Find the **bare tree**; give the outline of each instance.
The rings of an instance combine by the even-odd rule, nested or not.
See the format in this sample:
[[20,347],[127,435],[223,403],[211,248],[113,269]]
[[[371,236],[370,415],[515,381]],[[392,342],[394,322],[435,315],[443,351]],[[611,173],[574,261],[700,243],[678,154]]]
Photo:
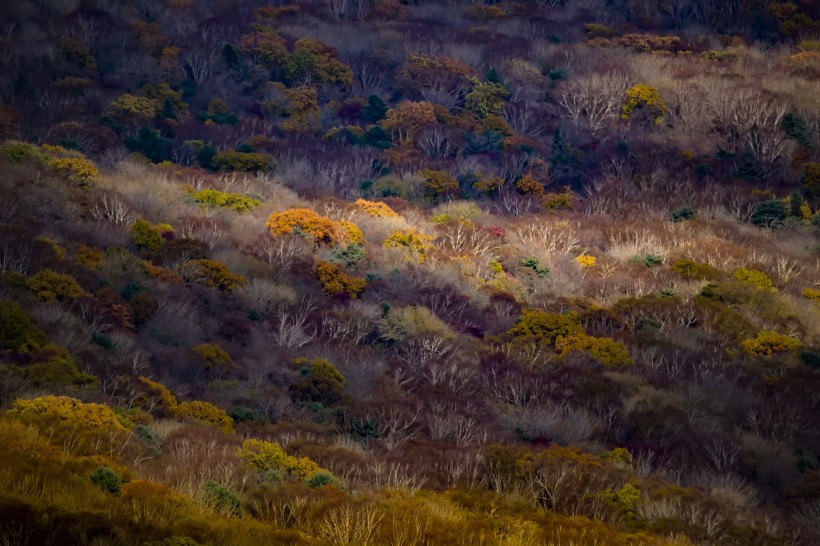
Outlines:
[[270,339],[278,345],[290,349],[295,349],[305,346],[316,338],[317,334],[316,330],[308,325],[308,317],[316,308],[315,302],[308,298],[303,298],[295,308],[285,309],[280,310],[267,333]]
[[587,124],[593,133],[599,133],[610,120],[617,118],[628,84],[628,80],[625,74],[614,72],[607,73],[595,73],[568,81],[559,92],[559,103],[567,117],[577,124]]
[[180,67],[189,78],[198,84],[200,84],[209,79],[214,75],[221,53],[221,49],[215,46],[207,47],[193,47],[179,54],[179,59]]
[[536,103],[529,101],[510,103],[503,108],[502,114],[505,120],[512,129],[518,134],[533,137],[537,137],[542,135],[546,129],[546,127]]
[[385,91],[385,76],[382,70],[374,64],[365,60],[352,63],[351,67],[353,72],[352,93],[355,96],[367,97],[371,95],[383,95]]
[[787,135],[780,129],[780,124],[787,111],[787,105],[783,100],[752,89],[721,86],[710,90],[708,116],[715,131],[724,134],[730,150],[734,152],[749,151],[764,167],[768,167],[783,155],[789,142]]
[[349,4],[349,0],[326,0],[327,6],[331,14],[339,20],[343,20],[346,16]]

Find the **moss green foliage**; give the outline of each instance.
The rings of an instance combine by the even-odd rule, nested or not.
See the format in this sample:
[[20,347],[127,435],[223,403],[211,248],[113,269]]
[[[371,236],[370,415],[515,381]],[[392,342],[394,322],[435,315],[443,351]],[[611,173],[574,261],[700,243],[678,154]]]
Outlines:
[[404,307],[390,307],[386,312],[379,323],[379,332],[384,340],[399,341],[407,339],[428,337],[433,338],[453,339],[455,335],[451,328],[442,320],[426,307],[420,306],[408,306]]
[[239,516],[241,513],[241,501],[238,495],[232,490],[226,486],[214,480],[206,480],[202,486],[203,493],[205,497],[205,502],[213,507],[216,512],[232,516]]
[[578,315],[573,312],[562,314],[551,313],[534,309],[524,309],[515,325],[507,331],[507,335],[517,342],[533,341],[550,345],[555,345],[558,339],[574,336],[583,336],[585,332],[579,321]]
[[189,401],[178,404],[173,412],[173,415],[181,419],[203,424],[212,425],[226,431],[232,431],[234,427],[233,421],[225,411],[209,403],[201,401]]
[[173,235],[173,228],[166,224],[161,224],[153,225],[142,219],[137,219],[131,227],[131,237],[133,242],[137,247],[151,251],[156,251],[164,243],[165,239]]
[[49,344],[40,349],[27,352],[28,361],[24,369],[26,379],[39,386],[48,386],[55,387],[59,385],[91,385],[97,382],[97,378],[93,375],[80,372],[77,359],[72,357],[65,348]]
[[85,184],[91,179],[96,177],[100,174],[93,162],[80,158],[56,158],[48,161],[49,167],[56,173],[71,181],[75,181],[81,184]]
[[310,77],[321,83],[332,83],[349,84],[353,76],[352,70],[338,59],[336,52],[333,48],[311,38],[299,38],[294,45],[294,51],[288,62],[289,77],[294,80]]
[[672,265],[672,270],[679,274],[684,278],[690,280],[715,280],[721,277],[720,271],[709,265],[704,263],[699,263],[689,259],[681,259],[675,261]]
[[266,153],[254,152],[224,151],[215,154],[212,159],[212,165],[215,169],[228,171],[251,172],[255,172],[266,171],[273,166],[273,158]]
[[634,518],[637,514],[638,506],[641,500],[641,492],[633,485],[628,483],[615,493],[615,500],[618,506],[628,518]]
[[408,259],[419,263],[423,262],[429,247],[429,243],[432,241],[432,237],[411,229],[402,231],[396,230],[384,241],[383,246],[386,248],[393,248],[402,249],[406,251],[408,255]]
[[9,141],[0,146],[0,154],[9,161],[13,163],[22,163],[26,161],[35,161],[44,165],[57,175],[71,182],[84,186],[92,179],[99,176],[99,172],[95,164],[86,158],[82,153],[59,146],[43,145],[39,147],[27,143],[16,141]]
[[206,189],[192,194],[194,200],[201,204],[206,205],[228,208],[240,212],[251,209],[262,204],[261,200],[236,193],[228,193],[210,189]]
[[156,100],[150,98],[137,96],[131,94],[125,93],[113,100],[106,109],[107,114],[125,121],[133,121],[139,119],[151,119],[155,117],[159,106]]
[[482,82],[475,78],[471,78],[470,81],[472,88],[470,92],[465,95],[465,105],[466,109],[473,113],[478,120],[483,120],[491,115],[498,114],[501,109],[509,97],[509,92],[507,88],[500,83],[486,82]]
[[432,202],[445,197],[457,195],[459,191],[459,184],[457,179],[445,171],[433,170],[428,169],[420,171],[425,180],[425,197]]
[[116,495],[120,493],[123,483],[123,478],[117,471],[105,466],[100,466],[91,473],[90,478],[91,482],[104,491]]
[[743,267],[735,270],[732,275],[734,279],[761,289],[771,291],[775,291],[774,283],[764,272],[757,270]]
[[299,371],[300,377],[291,385],[290,390],[291,397],[295,400],[303,402],[318,402],[325,406],[331,407],[346,402],[349,398],[344,389],[345,379],[331,363],[323,359],[313,359],[310,363],[300,360],[296,364],[303,364]]
[[36,274],[29,278],[27,284],[30,290],[36,294],[41,300],[48,302],[70,303],[87,293],[71,275],[58,273],[49,269],[43,269]]
[[46,335],[32,322],[30,318],[16,302],[7,300],[0,300],[0,349],[13,350],[19,350],[22,346],[35,347],[41,346],[45,343]]
[[617,30],[611,27],[601,23],[588,23],[584,25],[584,30],[586,31],[590,38],[611,38],[618,35]]
[[37,146],[28,143],[16,141],[7,141],[0,148],[0,154],[7,160],[13,163],[21,163],[28,160],[41,161],[45,159],[44,155]]
[[607,367],[617,368],[630,366],[634,364],[629,354],[628,348],[622,343],[609,338],[598,338],[582,334],[574,334],[566,336],[557,336],[555,340],[555,347],[562,358],[574,352],[586,352],[597,362]]
[[300,480],[308,480],[318,474],[328,472],[306,457],[298,458],[287,454],[278,443],[249,439],[247,439],[237,451],[238,456],[244,460],[260,473],[260,477],[264,480],[275,481],[280,481],[288,475]]

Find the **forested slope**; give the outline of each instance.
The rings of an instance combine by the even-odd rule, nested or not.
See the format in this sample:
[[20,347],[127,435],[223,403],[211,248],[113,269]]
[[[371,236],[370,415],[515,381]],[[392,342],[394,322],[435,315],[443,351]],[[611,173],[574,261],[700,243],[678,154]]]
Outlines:
[[207,544],[776,545],[816,543],[820,529],[820,439],[816,423],[820,388],[820,5],[816,2],[368,2],[65,1],[5,5],[0,18],[0,426],[0,544]]

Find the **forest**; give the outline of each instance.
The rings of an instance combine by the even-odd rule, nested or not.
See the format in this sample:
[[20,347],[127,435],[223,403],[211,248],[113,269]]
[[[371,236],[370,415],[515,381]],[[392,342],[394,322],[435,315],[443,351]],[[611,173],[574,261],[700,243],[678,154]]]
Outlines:
[[0,546],[229,546],[271,544],[331,546],[811,546],[820,543],[820,81],[820,1],[713,0],[5,0],[0,11]]

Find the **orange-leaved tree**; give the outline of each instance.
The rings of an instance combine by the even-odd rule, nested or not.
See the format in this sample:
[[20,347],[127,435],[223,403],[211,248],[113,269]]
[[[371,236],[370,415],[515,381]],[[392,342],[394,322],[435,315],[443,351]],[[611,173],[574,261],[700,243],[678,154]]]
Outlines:
[[377,202],[361,199],[357,199],[354,204],[361,211],[371,216],[380,217],[397,217],[398,215],[395,211],[386,204],[382,202]]
[[353,299],[357,298],[366,287],[366,279],[346,274],[341,267],[333,263],[322,260],[317,260],[315,269],[317,277],[326,295],[331,296],[345,295]]
[[285,211],[272,213],[266,223],[266,227],[273,237],[294,233],[312,238],[315,244],[330,246],[349,243],[360,244],[364,243],[364,237],[360,228],[351,222],[344,220],[335,221],[325,216],[320,215],[311,209],[301,208],[292,208]]
[[312,210],[304,208],[294,208],[281,212],[276,212],[271,214],[265,226],[273,237],[291,233],[303,234],[312,238],[317,245],[323,244],[331,246],[339,242],[341,235],[339,225],[329,218],[320,215]]

